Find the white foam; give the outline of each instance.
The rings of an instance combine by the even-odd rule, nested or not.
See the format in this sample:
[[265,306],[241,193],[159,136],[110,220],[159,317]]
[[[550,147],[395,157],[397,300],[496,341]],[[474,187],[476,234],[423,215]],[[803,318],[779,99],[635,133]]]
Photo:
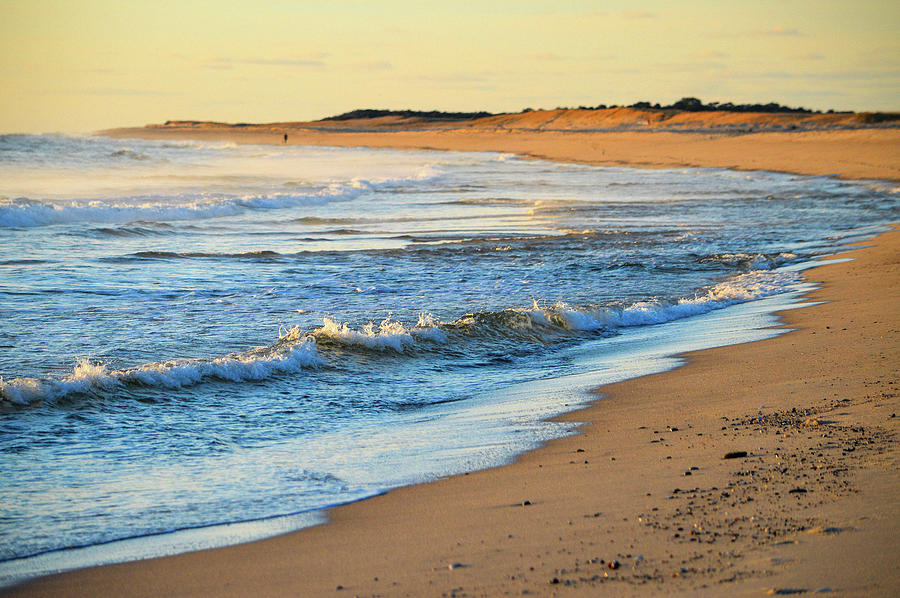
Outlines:
[[440,321],[430,313],[424,312],[419,315],[416,327],[412,329],[411,333],[414,337],[419,338],[440,344],[445,344],[449,340],[447,335],[440,327]]
[[447,342],[448,337],[439,327],[439,323],[431,314],[424,313],[419,316],[417,325],[409,329],[400,322],[387,318],[378,324],[370,322],[358,330],[353,329],[346,323],[340,323],[327,317],[323,318],[323,326],[310,333],[315,337],[322,339],[326,338],[343,344],[360,346],[377,351],[392,350],[401,354],[419,339],[441,344]]
[[188,197],[139,200],[130,203],[78,200],[65,203],[45,203],[30,201],[10,201],[0,204],[0,227],[30,227],[79,222],[122,223],[137,221],[169,221],[192,220],[235,216],[249,210],[268,210],[299,206],[323,205],[333,201],[351,199],[359,194],[359,189],[331,187],[315,193],[303,195],[289,194],[251,195],[214,199],[200,199]]
[[[0,399],[24,406],[43,399],[54,399],[75,393],[108,390],[124,383],[175,389],[197,384],[209,378],[232,381],[262,380],[281,373],[294,373],[306,368],[318,368],[326,363],[318,353],[316,338],[372,350],[404,353],[419,340],[445,345],[449,339],[440,322],[432,314],[422,313],[413,328],[388,318],[377,324],[371,322],[358,329],[325,317],[322,326],[305,335],[297,327],[281,332],[275,345],[213,359],[200,359],[151,363],[130,369],[109,371],[105,365],[83,360],[78,363],[71,374],[60,379],[15,378],[9,381],[0,380]],[[562,302],[542,307],[535,302],[531,308],[505,310],[519,317],[504,319],[504,326],[521,330],[538,328],[586,332],[659,324],[702,314],[736,304],[766,297],[782,292],[801,279],[798,272],[761,270],[748,273],[723,282],[693,296],[673,301],[640,301],[625,307],[572,307]]]
[[692,297],[682,298],[674,302],[656,301],[640,301],[623,308],[573,308],[564,303],[541,307],[536,304],[532,309],[522,311],[528,315],[534,323],[546,326],[555,326],[575,331],[589,331],[658,324],[706,313],[735,304],[766,297],[785,291],[789,285],[800,281],[800,275],[794,272],[777,272],[762,270],[742,275],[716,285]]
[[[577,332],[612,331],[618,328],[653,325],[702,314],[738,303],[759,299],[782,292],[800,279],[798,273],[761,270],[742,275],[709,288],[691,297],[682,298],[676,301],[640,301],[624,307],[595,306],[574,307],[562,302],[541,307],[536,300],[531,308],[512,308],[499,313],[488,319],[511,331],[523,331],[530,335],[554,337],[565,331]],[[443,324],[430,314],[422,313],[415,327],[409,328],[389,318],[379,324],[369,323],[358,330],[325,317],[323,326],[312,332],[314,337],[381,351],[388,350],[403,353],[421,339],[445,345],[449,340],[447,332],[460,324],[468,326],[479,325],[476,316],[469,314],[451,324]]]
[[218,379],[236,382],[251,380],[262,380],[281,373],[295,373],[308,368],[317,368],[325,364],[317,352],[315,339],[308,337],[300,338],[296,335],[291,336],[292,330],[273,347],[262,347],[246,352],[208,360],[199,359],[150,363],[135,368],[109,371],[106,365],[83,359],[76,366],[71,374],[60,379],[17,378],[7,381],[0,379],[0,400],[19,405],[27,405],[40,400],[55,400],[72,394],[96,391],[107,391],[126,384],[133,384],[174,389],[197,384],[209,379]]
[[312,334],[317,337],[333,339],[344,344],[362,346],[370,349],[381,350],[391,349],[397,352],[403,352],[406,347],[414,343],[413,337],[401,323],[387,319],[377,325],[371,322],[363,326],[361,330],[355,330],[345,323],[339,323],[326,317],[321,328],[314,330]]
[[314,191],[305,194],[272,192],[237,195],[220,194],[214,198],[193,192],[156,196],[141,196],[114,200],[94,199],[82,199],[43,201],[25,198],[0,200],[0,227],[32,227],[81,222],[110,223],[124,223],[136,221],[172,221],[195,220],[235,216],[250,210],[273,210],[286,208],[324,205],[332,202],[352,200],[367,192],[375,192],[384,187],[414,185],[441,175],[439,170],[426,165],[409,176],[387,177],[370,180],[355,178],[348,181],[331,182]]
[[397,293],[398,289],[391,287],[383,285],[374,285],[364,288],[360,287],[356,287],[355,290],[358,294],[390,294]]
[[749,270],[771,270],[776,268],[796,259],[798,255],[788,252],[782,252],[774,255],[738,253],[734,254],[721,254],[700,261],[715,261],[736,266],[743,265]]

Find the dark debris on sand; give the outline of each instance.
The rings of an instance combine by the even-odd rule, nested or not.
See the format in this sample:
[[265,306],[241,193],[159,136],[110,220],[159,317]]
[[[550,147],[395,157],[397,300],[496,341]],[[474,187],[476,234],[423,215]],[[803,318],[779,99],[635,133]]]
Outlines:
[[[629,552],[572,562],[571,567],[554,569],[547,578],[553,586],[589,587],[614,582],[636,585],[653,584],[676,591],[697,587],[713,587],[750,578],[764,578],[773,571],[751,567],[744,555],[770,547],[794,544],[801,533],[835,534],[844,531],[817,517],[817,507],[856,492],[851,475],[867,459],[884,453],[894,435],[880,428],[839,424],[828,417],[829,413],[848,406],[847,398],[820,408],[794,409],[755,414],[729,420],[722,434],[730,440],[740,439],[747,444],[767,444],[767,449],[748,451],[721,464],[727,468],[727,483],[673,489],[668,498],[649,512],[638,512],[634,517],[646,534],[664,534],[669,555],[651,557],[637,556],[641,534],[636,534]],[[525,583],[525,573],[514,577]],[[541,594],[538,588],[523,591]]]

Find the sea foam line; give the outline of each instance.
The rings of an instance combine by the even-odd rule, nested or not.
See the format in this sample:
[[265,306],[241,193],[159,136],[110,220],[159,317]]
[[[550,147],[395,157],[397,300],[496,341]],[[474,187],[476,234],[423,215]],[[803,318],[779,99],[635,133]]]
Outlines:
[[681,298],[676,301],[638,301],[626,307],[606,307],[572,308],[563,303],[541,308],[536,306],[525,312],[538,324],[560,327],[575,331],[588,331],[659,324],[684,318],[703,314],[732,305],[771,296],[785,291],[788,286],[802,280],[797,272],[781,271],[776,272],[761,270],[741,275],[708,288],[690,297]]
[[327,342],[373,350],[406,353],[422,339],[434,344],[463,343],[467,337],[486,340],[500,336],[541,341],[551,341],[569,333],[604,331],[611,332],[621,328],[658,324],[707,313],[714,310],[780,293],[801,280],[797,272],[760,270],[741,275],[675,301],[640,301],[624,307],[608,306],[573,307],[563,302],[542,306],[535,301],[531,308],[512,308],[496,312],[469,314],[450,322],[441,322],[430,314],[422,314],[414,327],[387,318],[378,324],[371,322],[357,329],[326,317],[323,326],[308,333],[323,345]]
[[238,382],[264,380],[275,375],[322,367],[328,364],[319,351],[329,344],[405,354],[425,340],[434,349],[449,343],[459,345],[472,338],[483,341],[501,338],[549,342],[571,333],[594,332],[613,332],[619,328],[652,325],[703,314],[732,305],[779,294],[802,279],[797,272],[762,270],[741,275],[676,301],[639,301],[625,307],[603,306],[574,307],[562,302],[546,306],[535,304],[530,308],[513,308],[497,312],[467,315],[446,324],[426,312],[421,314],[413,327],[388,318],[378,323],[371,322],[357,329],[325,316],[321,327],[305,333],[296,326],[279,332],[279,340],[275,345],[217,358],[152,363],[129,369],[111,371],[104,365],[81,359],[71,374],[59,379],[16,378],[8,381],[0,380],[0,401],[18,405],[28,405],[41,400],[53,400],[72,394],[109,391],[124,385],[145,386],[175,389],[198,384],[210,379]]
[[81,222],[106,223],[124,223],[138,221],[171,221],[194,220],[234,216],[249,210],[271,210],[301,206],[323,205],[331,202],[351,200],[365,193],[391,187],[414,185],[440,177],[441,171],[431,166],[425,166],[412,176],[403,178],[353,179],[325,184],[316,191],[304,194],[276,193],[235,196],[207,197],[202,195],[134,197],[131,203],[118,200],[72,200],[67,203],[22,199],[0,200],[0,227],[32,227]]
[[200,359],[151,363],[134,368],[121,370],[109,370],[106,365],[83,359],[77,363],[72,373],[60,379],[17,378],[7,381],[0,378],[0,399],[16,405],[28,405],[40,400],[55,400],[72,394],[109,391],[127,385],[138,385],[176,389],[194,385],[210,379],[216,379],[234,382],[262,380],[277,374],[293,373],[326,365],[317,352],[315,339],[311,337],[300,338],[290,330],[274,347],[264,347],[209,360]]

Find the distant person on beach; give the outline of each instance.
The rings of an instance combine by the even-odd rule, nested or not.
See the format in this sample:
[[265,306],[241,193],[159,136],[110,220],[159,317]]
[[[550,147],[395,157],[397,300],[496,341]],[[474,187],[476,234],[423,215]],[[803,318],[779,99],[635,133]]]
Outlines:
[[287,143],[288,138],[288,134],[286,132],[283,137],[283,143]]

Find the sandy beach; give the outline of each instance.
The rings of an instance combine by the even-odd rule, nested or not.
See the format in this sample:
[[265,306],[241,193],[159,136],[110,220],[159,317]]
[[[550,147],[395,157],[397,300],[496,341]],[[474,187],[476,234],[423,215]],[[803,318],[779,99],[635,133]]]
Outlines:
[[[774,339],[688,354],[681,368],[600,388],[592,406],[566,415],[564,420],[585,423],[578,435],[556,440],[509,465],[410,487],[331,510],[328,524],[244,545],[82,570],[36,580],[0,593],[11,596],[570,596],[627,595],[753,596],[821,591],[843,596],[894,596],[900,594],[897,536],[900,531],[900,453],[896,439],[900,381],[900,231],[892,231],[840,257],[851,259],[807,270],[807,279],[822,285],[807,297],[812,305],[780,314],[787,332]],[[711,166],[900,181],[900,130],[888,128],[826,128],[818,122],[797,130],[721,131],[710,128],[689,132],[647,125],[647,130],[591,131],[597,122],[566,131],[533,123],[403,130],[371,123],[335,129],[302,123],[237,127],[187,124],[112,131],[113,136],[280,143],[284,134],[295,144],[503,151],[556,160],[648,167]]]
[[506,152],[557,161],[652,168],[717,167],[744,170],[767,170],[812,175],[830,175],[851,179],[879,179],[900,180],[900,128],[866,126],[859,115],[799,115],[787,114],[679,113],[661,121],[658,113],[622,108],[602,111],[570,110],[537,111],[461,122],[427,122],[389,117],[343,121],[234,125],[174,121],[167,124],[103,131],[104,135],[123,138],[186,139],[255,144],[281,144],[286,134],[288,144],[383,148]]

